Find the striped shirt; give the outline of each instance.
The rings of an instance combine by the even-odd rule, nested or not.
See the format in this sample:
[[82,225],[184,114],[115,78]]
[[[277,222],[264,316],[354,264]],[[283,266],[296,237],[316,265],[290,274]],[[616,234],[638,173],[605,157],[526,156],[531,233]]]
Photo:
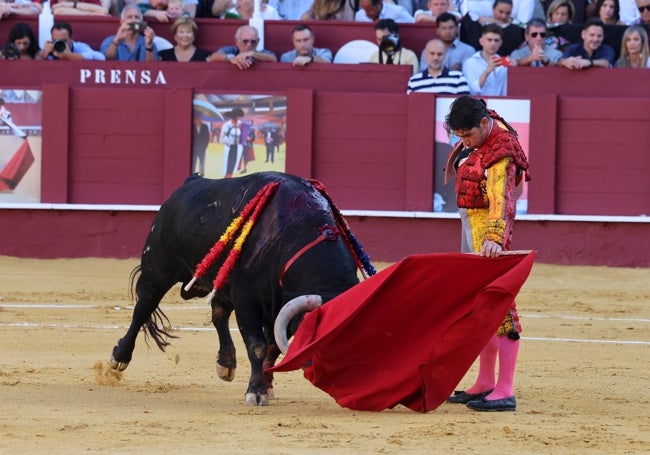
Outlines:
[[409,79],[407,90],[407,94],[413,92],[424,92],[440,94],[448,94],[452,95],[469,94],[469,88],[466,80],[462,72],[451,70],[444,66],[441,74],[437,77],[432,77],[426,70],[413,76]]

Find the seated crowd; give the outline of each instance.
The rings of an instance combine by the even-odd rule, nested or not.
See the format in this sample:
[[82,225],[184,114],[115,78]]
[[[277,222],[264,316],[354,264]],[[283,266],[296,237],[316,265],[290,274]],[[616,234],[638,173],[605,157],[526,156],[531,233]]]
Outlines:
[[[579,39],[568,41],[553,33],[556,27],[572,22],[575,12],[572,0],[554,0],[543,3],[539,0],[425,0],[393,0],[358,0],[358,11],[352,11],[348,0],[298,0],[294,2],[271,0],[260,4],[263,18],[274,20],[288,19],[306,21],[293,28],[291,37],[293,49],[278,56],[271,50],[257,48],[260,40],[256,29],[246,24],[238,28],[232,44],[218,49],[199,49],[194,43],[198,28],[192,17],[248,19],[253,16],[254,0],[238,0],[236,5],[227,0],[175,0],[125,0],[86,0],[62,1],[51,0],[54,15],[91,14],[108,15],[120,7],[120,22],[115,34],[105,38],[97,51],[74,39],[70,23],[55,20],[50,38],[40,50],[34,33],[26,23],[15,23],[0,51],[0,59],[35,59],[206,62],[227,62],[243,70],[252,68],[257,61],[277,61],[303,67],[315,63],[332,63],[333,51],[316,46],[314,31],[307,25],[314,20],[352,20],[371,23],[375,32],[377,50],[367,61],[382,64],[411,65],[413,72],[407,91],[429,91],[439,93],[466,93],[496,96],[506,96],[508,66],[525,66],[538,67],[559,65],[571,70],[581,70],[592,67],[649,68],[650,62],[646,26],[650,24],[650,0],[597,0],[591,14],[582,26]],[[419,57],[414,51],[402,45],[399,35],[399,23],[435,21],[437,35],[427,42]],[[0,0],[0,16],[38,14],[41,10],[40,3],[24,1],[9,2]],[[175,43],[160,49],[153,29],[145,21],[170,22]],[[616,50],[605,42],[606,25],[623,25],[627,27]]]

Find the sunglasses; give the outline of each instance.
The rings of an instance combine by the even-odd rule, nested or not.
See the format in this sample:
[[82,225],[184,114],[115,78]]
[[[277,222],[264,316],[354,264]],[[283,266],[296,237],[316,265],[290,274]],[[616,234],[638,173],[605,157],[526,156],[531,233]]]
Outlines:
[[547,34],[546,32],[531,32],[530,35],[532,38],[536,38],[539,36],[543,38],[546,38]]
[[643,13],[645,11],[650,12],[650,5],[644,5],[646,6],[642,6],[638,7],[638,11],[641,13]]
[[241,42],[246,45],[253,44],[251,45],[256,45],[258,42],[258,40],[252,39],[241,39]]

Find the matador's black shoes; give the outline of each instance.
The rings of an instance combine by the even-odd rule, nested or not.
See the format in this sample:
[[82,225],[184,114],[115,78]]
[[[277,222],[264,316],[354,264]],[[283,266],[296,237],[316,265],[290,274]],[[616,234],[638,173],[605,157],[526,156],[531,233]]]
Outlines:
[[501,399],[490,400],[486,400],[485,397],[478,399],[469,401],[466,403],[467,407],[473,410],[478,411],[490,411],[494,412],[505,411],[516,411],[516,401],[515,396],[505,398]]
[[493,389],[484,392],[473,394],[466,393],[465,391],[454,391],[453,395],[449,397],[446,401],[450,403],[459,404],[465,404],[473,400],[477,400],[482,399],[490,393],[491,393]]

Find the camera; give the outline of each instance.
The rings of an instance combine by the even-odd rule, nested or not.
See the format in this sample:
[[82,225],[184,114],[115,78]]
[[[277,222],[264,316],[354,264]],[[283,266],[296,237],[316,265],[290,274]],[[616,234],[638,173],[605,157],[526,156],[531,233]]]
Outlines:
[[147,26],[147,22],[132,22],[134,23],[129,23],[129,29],[134,32],[138,33],[143,34]]
[[62,40],[54,40],[53,43],[53,51],[58,52],[56,53],[61,53],[65,52],[67,48],[67,44],[66,41]]
[[399,35],[396,33],[391,33],[383,37],[381,41],[379,46],[381,50],[389,56],[391,56],[400,50],[401,46]]
[[9,60],[18,59],[20,58],[20,51],[15,44],[11,43],[8,43],[0,49],[0,53],[4,58],[5,59]]

